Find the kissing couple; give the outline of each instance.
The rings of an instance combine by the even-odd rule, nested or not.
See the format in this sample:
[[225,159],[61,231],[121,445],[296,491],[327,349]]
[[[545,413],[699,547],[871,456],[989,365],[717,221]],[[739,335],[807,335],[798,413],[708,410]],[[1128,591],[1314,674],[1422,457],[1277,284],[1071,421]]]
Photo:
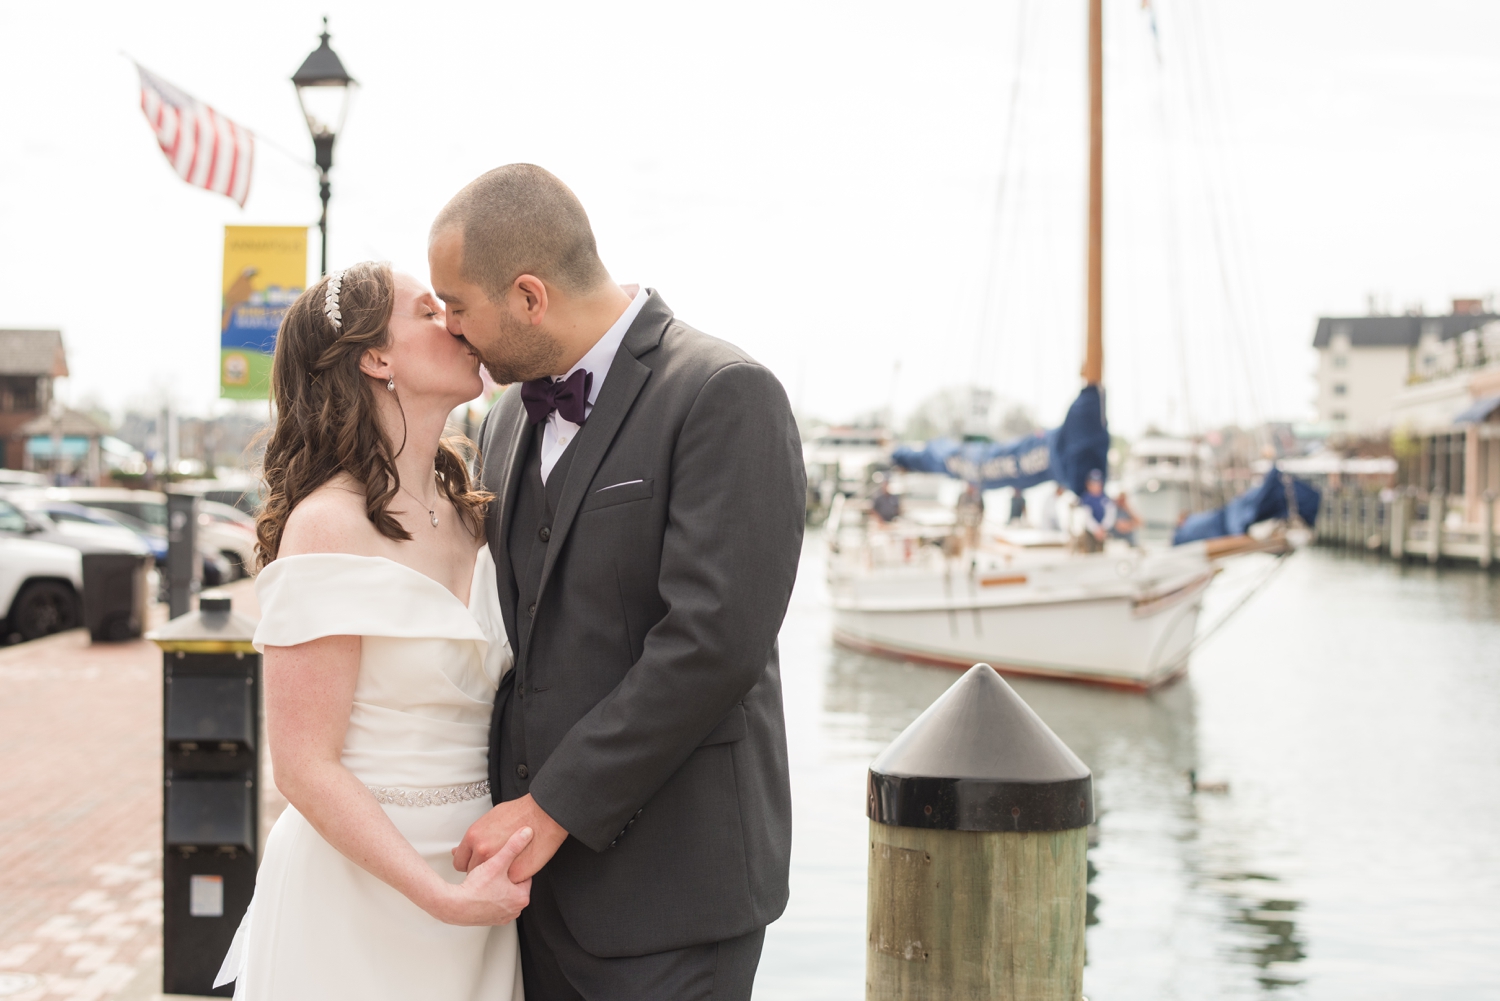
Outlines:
[[[787,904],[791,816],[777,637],[796,578],[806,487],[797,429],[782,385],[742,351],[682,323],[655,290],[615,284],[600,258],[584,206],[558,178],[536,166],[515,163],[484,174],[456,195],[433,222],[428,245],[431,286],[377,262],[330,273],[291,305],[277,337],[272,380],[277,411],[264,458],[265,501],[257,522],[262,568],[257,579],[269,741],[276,782],[290,804],[267,837],[254,896],[218,978],[242,998],[270,1001],[669,1001],[749,999],[766,927]],[[464,440],[443,437],[450,411],[481,394],[480,364],[506,389],[482,423],[478,483],[471,480]]]

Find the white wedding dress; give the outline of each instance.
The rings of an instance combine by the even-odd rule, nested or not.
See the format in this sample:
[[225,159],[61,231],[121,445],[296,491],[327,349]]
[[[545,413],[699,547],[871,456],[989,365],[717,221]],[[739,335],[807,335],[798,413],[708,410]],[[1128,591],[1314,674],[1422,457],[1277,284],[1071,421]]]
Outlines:
[[[372,791],[398,829],[443,879],[461,882],[449,855],[470,825],[490,808],[487,772],[489,729],[496,686],[512,659],[499,609],[494,566],[487,547],[479,548],[468,607],[440,584],[417,571],[385,558],[330,554],[297,555],[274,560],[255,582],[263,616],[254,636],[254,647],[294,645],[333,634],[362,637],[360,668],[341,761]],[[294,808],[287,808],[268,835],[251,908],[247,911],[218,980],[236,980],[235,997],[258,1001],[521,1001],[523,994],[515,923],[490,928],[446,925],[336,851]]]

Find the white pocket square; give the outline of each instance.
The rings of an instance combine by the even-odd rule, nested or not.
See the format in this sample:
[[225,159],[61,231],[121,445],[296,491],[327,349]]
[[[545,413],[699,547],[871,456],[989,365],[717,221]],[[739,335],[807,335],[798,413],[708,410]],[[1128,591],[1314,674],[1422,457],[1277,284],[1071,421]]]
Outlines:
[[634,479],[610,485],[599,489],[595,493],[603,492],[620,487],[643,483],[644,479]]

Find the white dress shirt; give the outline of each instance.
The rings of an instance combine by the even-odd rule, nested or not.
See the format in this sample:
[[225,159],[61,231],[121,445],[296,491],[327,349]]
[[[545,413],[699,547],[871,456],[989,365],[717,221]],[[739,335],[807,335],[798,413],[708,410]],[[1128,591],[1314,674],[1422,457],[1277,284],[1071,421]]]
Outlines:
[[[585,419],[592,412],[612,363],[626,333],[650,296],[645,286],[638,286],[635,295],[628,307],[592,348],[566,373],[553,377],[554,381],[563,381],[581,368],[593,374],[585,409]],[[544,485],[552,469],[579,431],[581,426],[564,419],[554,410],[546,420],[542,436],[540,471]]]

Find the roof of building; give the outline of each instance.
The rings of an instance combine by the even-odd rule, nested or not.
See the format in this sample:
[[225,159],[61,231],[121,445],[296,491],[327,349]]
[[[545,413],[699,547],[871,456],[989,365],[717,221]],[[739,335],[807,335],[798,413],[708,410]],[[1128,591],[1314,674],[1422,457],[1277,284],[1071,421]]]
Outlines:
[[1486,422],[1500,407],[1500,394],[1493,394],[1477,400],[1454,418],[1454,424],[1481,423]]
[[67,377],[68,373],[61,332],[57,330],[36,330],[0,329],[0,375]]
[[1315,348],[1327,348],[1336,328],[1344,328],[1350,339],[1351,347],[1409,347],[1417,344],[1425,325],[1435,323],[1441,325],[1440,339],[1447,340],[1500,318],[1497,314],[1477,313],[1436,316],[1410,315],[1400,316],[1322,317],[1318,321],[1313,344]]
[[56,421],[48,414],[39,415],[28,421],[19,429],[19,433],[26,435],[49,435],[55,431],[64,436],[89,437],[99,437],[108,433],[109,429],[87,414],[77,410],[65,409]]

